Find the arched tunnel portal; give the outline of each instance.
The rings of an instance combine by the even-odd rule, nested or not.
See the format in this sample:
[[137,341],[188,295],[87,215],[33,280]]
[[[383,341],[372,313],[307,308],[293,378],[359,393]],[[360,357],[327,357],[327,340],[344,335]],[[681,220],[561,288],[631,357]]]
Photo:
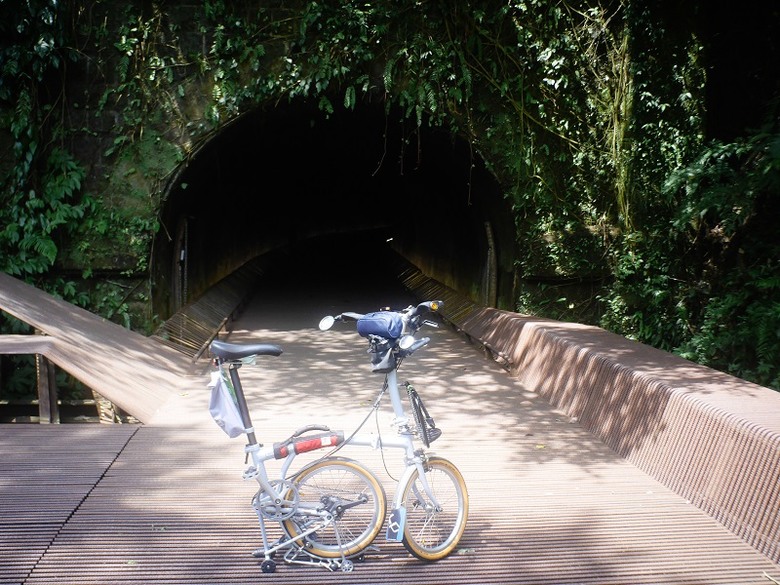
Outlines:
[[390,246],[427,274],[480,303],[511,306],[515,252],[514,224],[511,209],[492,175],[464,141],[442,127],[420,126],[378,103],[325,114],[313,103],[293,102],[245,114],[206,143],[186,164],[168,191],[162,215],[162,227],[153,252],[153,309],[163,319],[256,256],[274,252],[290,273],[300,277],[311,257],[342,266],[354,266],[356,271],[382,257],[382,249]]

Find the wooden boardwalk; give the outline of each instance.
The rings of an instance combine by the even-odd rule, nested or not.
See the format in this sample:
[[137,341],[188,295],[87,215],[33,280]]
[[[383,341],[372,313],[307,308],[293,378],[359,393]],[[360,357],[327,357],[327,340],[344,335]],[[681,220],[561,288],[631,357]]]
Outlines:
[[[228,439],[207,416],[207,362],[200,362],[200,371],[181,374],[175,400],[161,401],[145,425],[0,425],[0,584],[48,585],[53,583],[86,584],[391,583],[497,583],[744,584],[767,585],[780,578],[780,568],[710,517],[627,462],[579,425],[517,382],[453,332],[444,328],[431,331],[432,343],[404,364],[401,376],[413,380],[444,434],[435,444],[436,450],[460,466],[469,487],[472,514],[457,553],[433,565],[411,559],[400,545],[377,540],[379,549],[349,574],[329,573],[321,569],[281,565],[274,575],[264,575],[250,552],[259,545],[259,532],[250,503],[253,487],[242,481],[243,442]],[[382,379],[368,371],[364,341],[346,327],[322,333],[315,326],[321,316],[346,310],[367,311],[383,304],[402,305],[409,300],[398,290],[391,299],[319,289],[310,293],[289,291],[258,296],[235,325],[230,341],[270,341],[284,346],[285,354],[241,369],[259,438],[266,442],[280,440],[301,424],[320,421],[350,432],[365,415]],[[354,448],[342,454],[365,460],[393,493],[391,476],[400,469],[394,455]],[[380,432],[390,432],[385,407],[377,423]]]
[[106,398],[143,422],[151,422],[160,408],[177,400],[186,384],[185,377],[190,371],[190,360],[183,354],[154,340],[135,333],[0,272],[0,309],[32,326],[40,334],[34,335],[0,335],[0,353],[39,353]]

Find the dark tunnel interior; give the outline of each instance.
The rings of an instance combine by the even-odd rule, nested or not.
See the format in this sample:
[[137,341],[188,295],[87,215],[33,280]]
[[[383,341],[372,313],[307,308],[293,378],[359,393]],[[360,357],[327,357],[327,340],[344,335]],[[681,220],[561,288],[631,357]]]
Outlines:
[[298,279],[318,262],[361,269],[377,264],[383,250],[392,247],[431,276],[468,295],[479,294],[488,264],[488,229],[492,232],[493,254],[501,255],[501,265],[513,264],[514,229],[509,203],[503,199],[498,184],[466,143],[444,128],[415,123],[394,110],[387,113],[383,103],[359,105],[354,111],[339,110],[327,115],[315,103],[293,102],[247,113],[206,143],[189,162],[169,190],[162,217],[163,226],[153,252],[154,312],[165,318],[251,259],[273,251],[286,250],[277,272]]

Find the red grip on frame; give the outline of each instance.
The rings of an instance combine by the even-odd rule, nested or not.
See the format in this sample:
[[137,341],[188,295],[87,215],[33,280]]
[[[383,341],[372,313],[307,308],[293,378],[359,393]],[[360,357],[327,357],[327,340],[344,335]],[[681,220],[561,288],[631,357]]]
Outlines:
[[317,435],[299,438],[289,442],[283,443],[275,443],[273,446],[275,459],[281,459],[286,457],[291,453],[298,454],[323,448],[332,446],[336,446],[344,442],[344,435],[343,431],[336,431]]

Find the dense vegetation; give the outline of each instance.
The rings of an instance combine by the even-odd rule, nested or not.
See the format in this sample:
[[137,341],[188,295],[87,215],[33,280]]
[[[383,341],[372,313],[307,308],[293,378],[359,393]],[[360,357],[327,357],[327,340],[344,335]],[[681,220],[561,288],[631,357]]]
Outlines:
[[[0,268],[132,325],[128,293],[106,282],[86,290],[77,278],[59,278],[63,253],[88,276],[105,258],[100,248],[121,242],[127,274],[144,274],[163,182],[189,150],[245,111],[280,99],[300,97],[316,101],[325,113],[337,105],[352,109],[370,97],[402,109],[413,123],[441,125],[464,138],[489,167],[513,205],[521,256],[515,267],[521,282],[543,283],[520,291],[516,309],[561,319],[590,322],[762,384],[780,389],[780,243],[773,214],[780,186],[780,126],[771,91],[761,102],[763,125],[719,141],[708,118],[708,38],[697,25],[708,8],[706,0],[686,3],[603,0],[549,2],[542,0],[470,1],[276,2],[249,7],[249,3],[209,0],[182,16],[162,3],[18,1],[0,0]],[[101,80],[90,97],[68,94],[74,79],[90,75]],[[599,292],[586,298],[568,296],[560,284],[590,282]],[[192,87],[209,88],[211,99],[206,110],[199,110],[187,98]],[[101,167],[73,146],[92,139],[101,146]],[[110,124],[115,140],[101,144],[100,125]]]

